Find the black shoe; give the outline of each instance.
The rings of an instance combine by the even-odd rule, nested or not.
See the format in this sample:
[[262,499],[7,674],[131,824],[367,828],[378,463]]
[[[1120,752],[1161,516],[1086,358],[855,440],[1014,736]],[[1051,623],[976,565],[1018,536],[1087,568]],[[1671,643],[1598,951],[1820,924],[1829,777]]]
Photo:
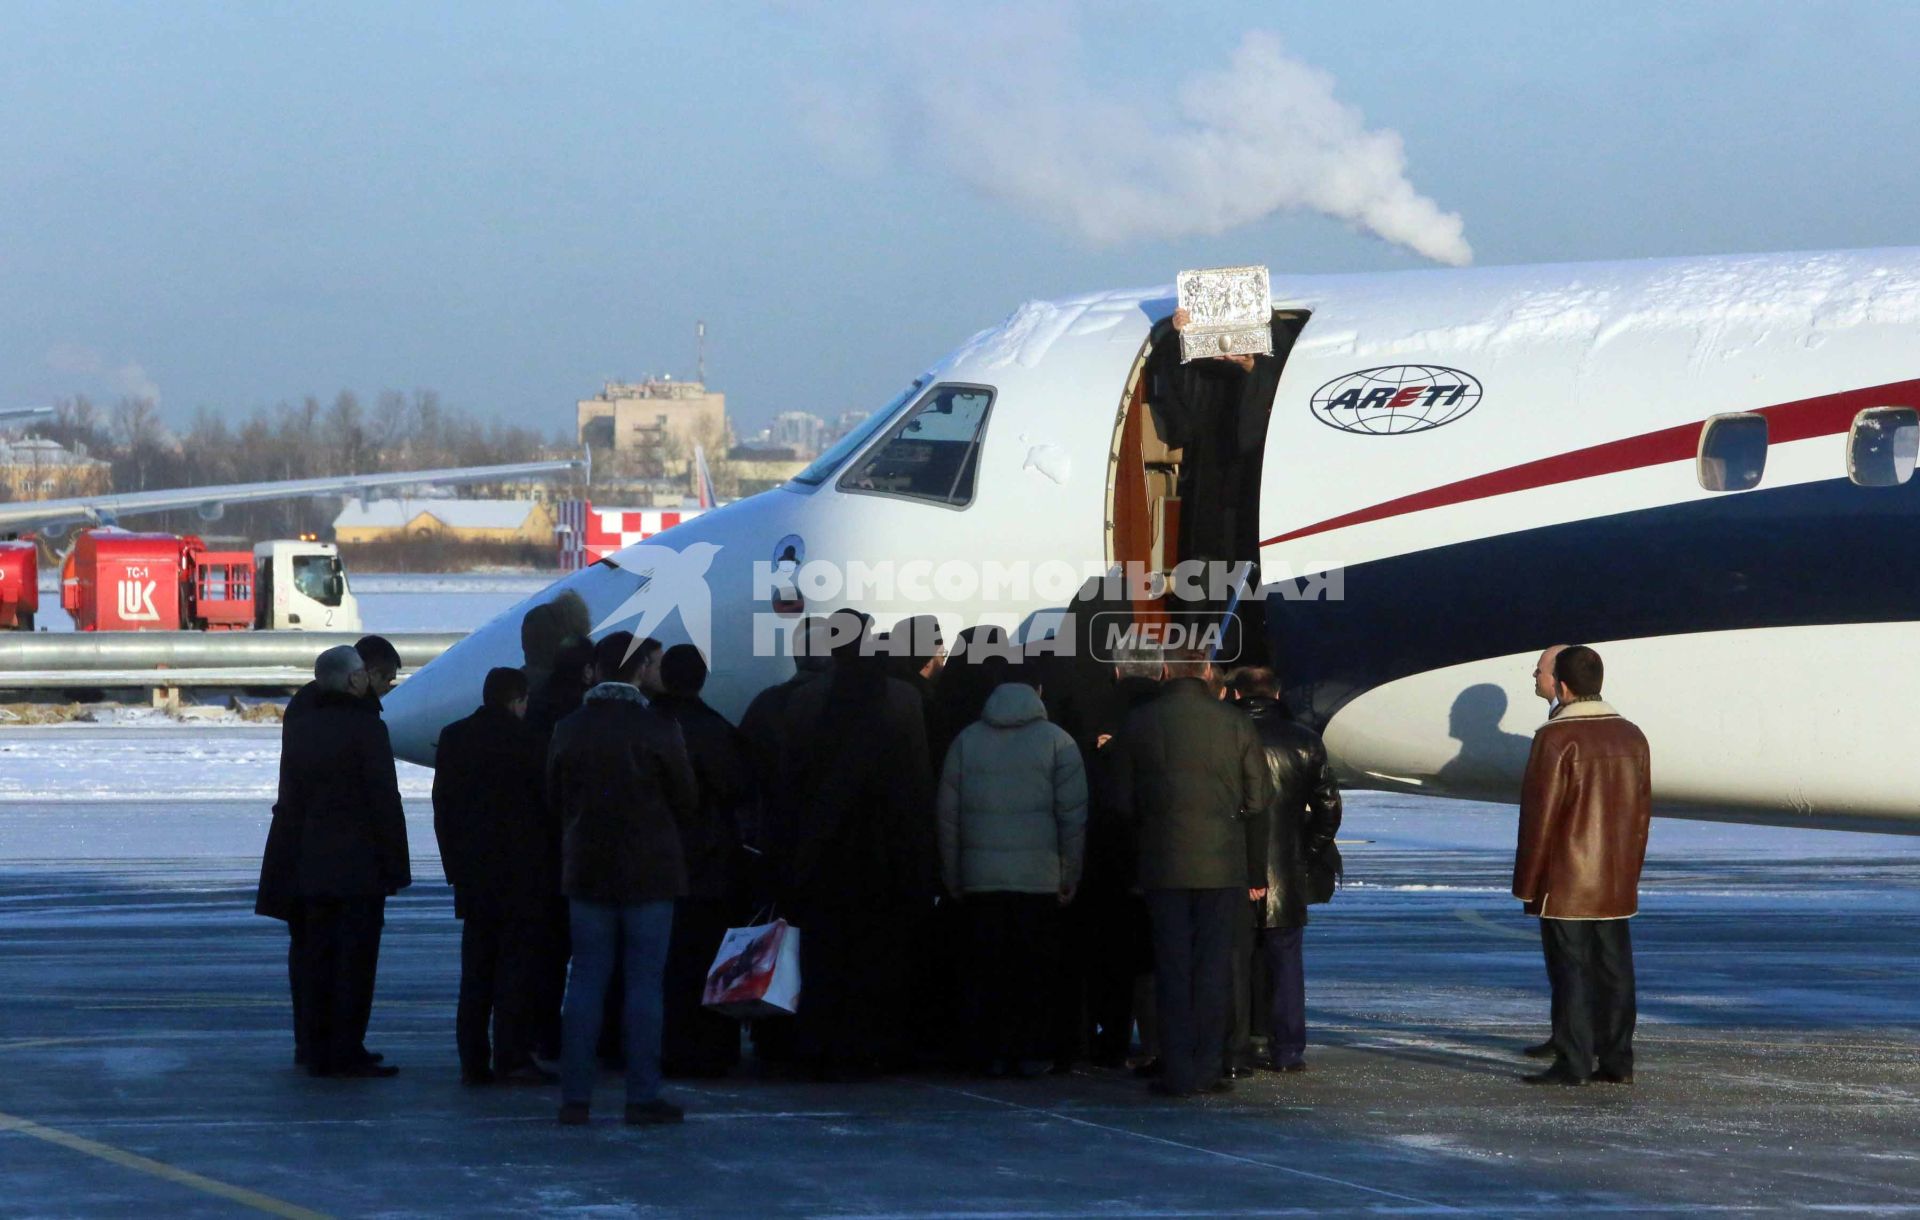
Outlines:
[[496,1077],[492,1070],[488,1068],[481,1068],[476,1070],[461,1070],[461,1081],[462,1085],[477,1087],[495,1083]]
[[1161,1061],[1157,1058],[1144,1061],[1131,1069],[1133,1074],[1136,1078],[1150,1079],[1158,1077],[1161,1072]]
[[1226,1069],[1222,1078],[1230,1081],[1248,1078],[1253,1074],[1254,1068],[1249,1065],[1235,1065]]
[[1224,1076],[1215,1079],[1203,1087],[1203,1091],[1212,1094],[1223,1094],[1232,1092],[1235,1087],[1233,1080]]
[[1155,1078],[1148,1085],[1148,1091],[1155,1095],[1170,1098],[1188,1098],[1194,1095],[1191,1091],[1175,1089],[1163,1080]]
[[571,1126],[587,1125],[590,1117],[590,1108],[588,1103],[580,1102],[567,1102],[562,1104],[558,1112],[558,1121],[560,1125]]
[[1541,1085],[1582,1086],[1587,1083],[1586,1078],[1577,1074],[1557,1063],[1538,1073],[1525,1075],[1520,1079],[1528,1085]]
[[1589,1078],[1591,1082],[1604,1084],[1627,1085],[1632,1085],[1634,1080],[1633,1071],[1617,1072],[1605,1069],[1599,1069]]
[[[502,1084],[522,1086],[549,1086],[559,1083],[560,1076],[530,1060],[508,1071],[498,1073],[497,1078]],[[489,1078],[495,1078],[495,1073],[489,1073]]]
[[1050,1073],[1052,1065],[1049,1061],[1037,1059],[1016,1061],[1013,1066],[1013,1075],[1020,1079],[1032,1080],[1044,1077]]
[[336,1068],[327,1074],[334,1078],[377,1079],[391,1078],[399,1075],[399,1067],[368,1061],[360,1061]]
[[623,1121],[628,1125],[654,1125],[680,1123],[684,1117],[684,1108],[657,1098],[648,1102],[626,1104]]
[[1547,1040],[1540,1043],[1524,1047],[1520,1052],[1525,1057],[1536,1059],[1552,1059],[1556,1057],[1557,1053],[1552,1040]]
[[1277,1073],[1299,1073],[1308,1071],[1306,1063],[1300,1059],[1282,1063],[1262,1064],[1262,1069]]

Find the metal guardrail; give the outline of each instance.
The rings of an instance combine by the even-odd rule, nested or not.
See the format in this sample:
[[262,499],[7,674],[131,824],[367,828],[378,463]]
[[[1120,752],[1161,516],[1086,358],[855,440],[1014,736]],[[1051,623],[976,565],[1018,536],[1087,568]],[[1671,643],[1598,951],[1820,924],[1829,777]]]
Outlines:
[[[0,633],[0,690],[220,687],[298,687],[311,677],[314,660],[324,650],[361,639],[360,633],[275,631],[242,632]],[[386,634],[401,656],[403,672],[418,669],[466,637],[464,632]]]

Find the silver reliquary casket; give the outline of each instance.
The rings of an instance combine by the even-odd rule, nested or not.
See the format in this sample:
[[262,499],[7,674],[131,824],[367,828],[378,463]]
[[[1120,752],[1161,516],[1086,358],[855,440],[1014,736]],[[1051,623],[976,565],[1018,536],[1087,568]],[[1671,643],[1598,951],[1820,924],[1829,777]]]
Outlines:
[[1268,269],[1263,265],[1181,271],[1177,277],[1177,305],[1188,312],[1188,324],[1181,333],[1183,363],[1196,359],[1234,355],[1269,355],[1272,351],[1270,286]]

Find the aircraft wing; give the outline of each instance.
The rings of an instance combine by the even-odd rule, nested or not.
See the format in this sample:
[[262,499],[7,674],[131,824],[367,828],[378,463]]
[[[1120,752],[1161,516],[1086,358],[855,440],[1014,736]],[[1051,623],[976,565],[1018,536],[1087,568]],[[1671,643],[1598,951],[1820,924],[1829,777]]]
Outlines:
[[181,509],[199,509],[212,520],[224,505],[324,495],[352,494],[386,487],[502,481],[584,470],[584,463],[575,459],[498,465],[220,485],[41,501],[28,501],[0,504],[0,532],[55,528],[78,524],[107,524],[135,514]]
[[13,420],[22,418],[48,416],[54,414],[54,408],[50,406],[27,406],[25,407],[0,407],[0,420]]

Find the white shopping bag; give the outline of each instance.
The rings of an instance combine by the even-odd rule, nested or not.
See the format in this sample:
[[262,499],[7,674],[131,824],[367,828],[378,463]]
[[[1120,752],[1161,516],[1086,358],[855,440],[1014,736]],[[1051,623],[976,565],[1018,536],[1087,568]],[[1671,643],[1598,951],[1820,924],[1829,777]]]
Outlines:
[[777,918],[771,923],[727,931],[709,971],[703,995],[703,1006],[725,1015],[743,1018],[791,1015],[798,1010],[801,988],[799,949],[800,930]]

